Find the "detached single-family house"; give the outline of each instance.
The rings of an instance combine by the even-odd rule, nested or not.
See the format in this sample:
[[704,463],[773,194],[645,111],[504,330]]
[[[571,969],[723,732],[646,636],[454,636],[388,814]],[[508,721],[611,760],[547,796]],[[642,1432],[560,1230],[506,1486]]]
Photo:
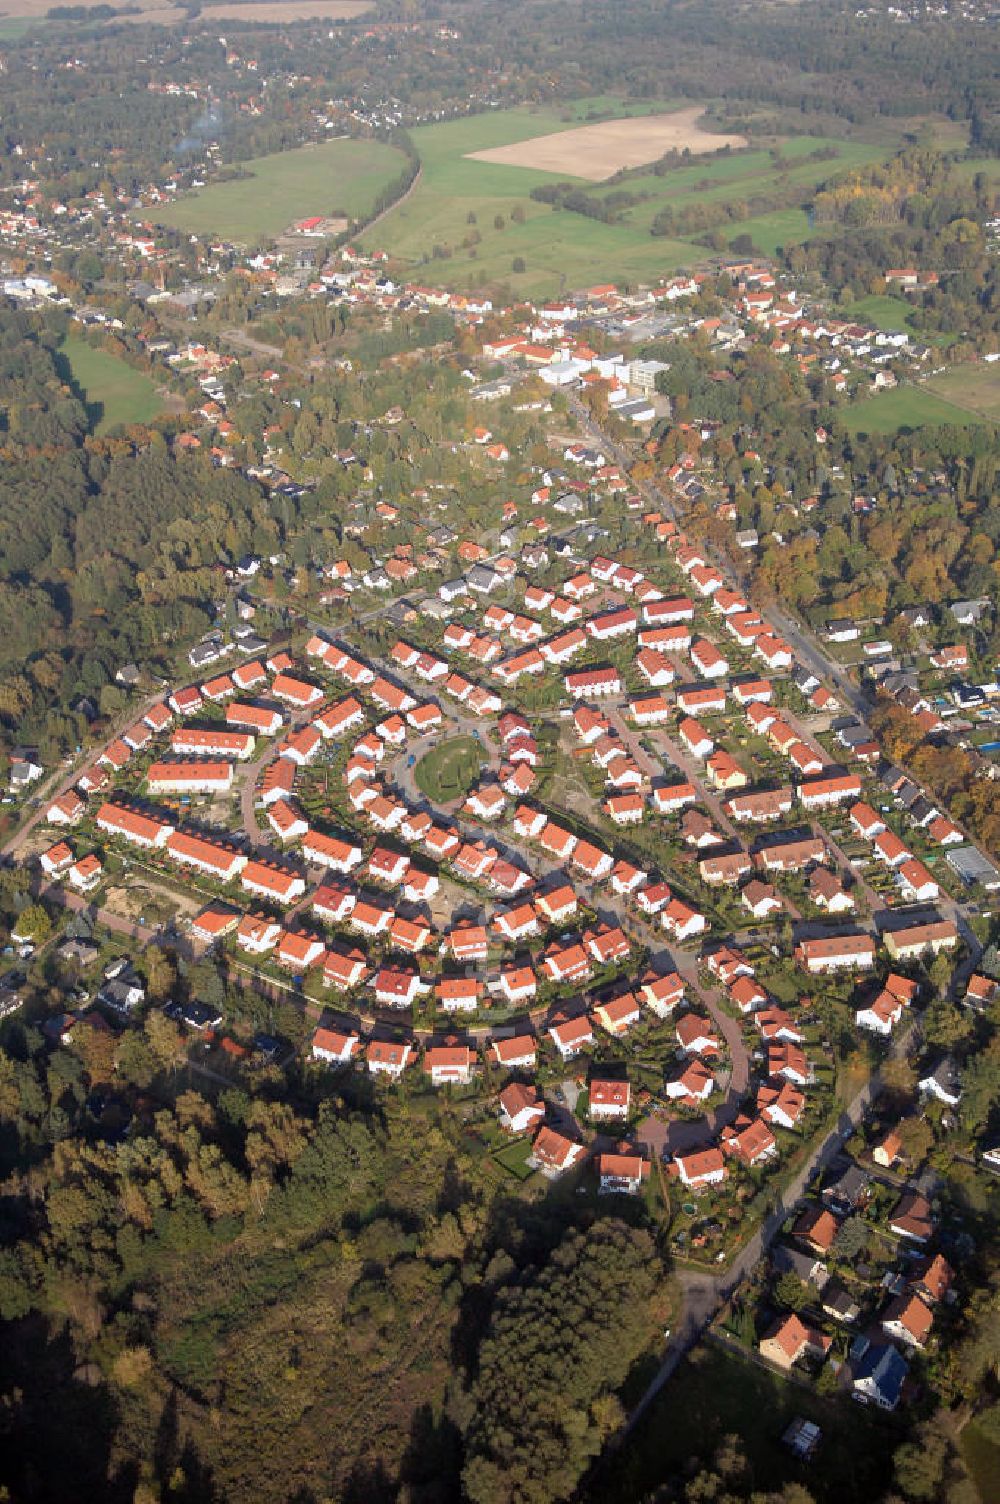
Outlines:
[[510,1132],[520,1134],[532,1131],[541,1126],[545,1116],[545,1104],[535,1087],[514,1081],[502,1091],[499,1098],[500,1118],[502,1126]]
[[635,1195],[640,1192],[643,1184],[649,1177],[651,1169],[650,1162],[644,1159],[641,1154],[633,1152],[606,1152],[599,1155],[597,1163],[600,1195],[614,1193]]
[[933,1323],[933,1312],[916,1293],[899,1295],[885,1310],[881,1318],[881,1326],[886,1335],[900,1341],[912,1348],[923,1349],[926,1345]]
[[868,1344],[857,1360],[852,1360],[852,1397],[863,1403],[872,1403],[887,1411],[893,1411],[897,1408],[909,1371],[908,1364],[895,1347],[890,1344]]
[[825,1358],[832,1344],[832,1339],[817,1329],[805,1324],[797,1314],[791,1313],[783,1318],[779,1318],[760,1341],[759,1350],[764,1359],[787,1371],[803,1357]]

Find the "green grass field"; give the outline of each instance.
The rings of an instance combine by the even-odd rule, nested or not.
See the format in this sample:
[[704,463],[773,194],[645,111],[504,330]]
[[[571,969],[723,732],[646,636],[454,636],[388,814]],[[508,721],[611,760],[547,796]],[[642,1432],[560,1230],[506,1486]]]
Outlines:
[[531,1139],[525,1138],[512,1143],[508,1143],[494,1154],[495,1161],[517,1180],[526,1181],[534,1172],[527,1162],[532,1150]]
[[838,312],[846,319],[858,321],[888,332],[912,332],[912,307],[905,299],[890,295],[871,295],[846,306]]
[[165,410],[165,403],[152,380],[114,355],[92,346],[79,335],[68,335],[61,344],[60,351],[69,366],[68,374],[82,395],[91,418],[91,426],[99,435],[116,426],[149,422]]
[[368,212],[379,192],[400,174],[406,162],[401,152],[380,142],[342,139],[253,159],[241,165],[250,176],[208,186],[167,205],[141,211],[159,224],[200,235],[214,235],[246,245],[271,240],[296,219],[341,210],[351,218]]
[[1000,422],[1000,363],[957,365],[941,375],[933,377],[927,384],[927,389],[943,400],[954,403],[989,421]]
[[[513,293],[536,298],[599,280],[647,280],[706,260],[706,248],[684,238],[652,238],[649,227],[662,209],[740,200],[792,186],[807,200],[816,185],[837,172],[877,160],[886,154],[886,145],[809,136],[791,138],[781,144],[781,160],[777,166],[768,145],[745,153],[723,153],[711,161],[677,168],[659,177],[651,172],[631,175],[622,186],[642,198],[613,225],[536,202],[529,197],[533,187],[570,178],[535,170],[470,160],[468,153],[570,128],[594,115],[665,111],[671,103],[659,101],[627,106],[605,98],[578,102],[572,109],[528,108],[473,116],[415,130],[412,135],[423,165],[422,179],[411,196],[364,238],[368,246],[383,248],[410,264],[410,275],[436,285],[460,288],[505,284]],[[811,231],[803,208],[790,208],[723,227],[728,240],[747,229],[764,252],[805,239]],[[586,193],[598,197],[614,191],[616,185],[586,183]],[[807,160],[818,149],[833,147],[838,156],[820,161]],[[517,258],[526,264],[523,272],[512,271]],[[511,220],[515,208],[523,223]]]
[[845,424],[851,432],[882,434],[891,433],[904,428],[910,429],[942,425],[971,426],[979,420],[975,414],[937,396],[922,386],[904,385],[856,402],[844,411]]
[[750,235],[754,245],[766,256],[774,256],[779,249],[802,243],[812,235],[809,216],[804,209],[791,208],[776,211],[742,221],[726,235],[729,243],[741,235]]
[[[780,161],[776,166],[770,143],[752,151],[720,154],[715,160],[689,167],[678,167],[660,176],[652,172],[636,174],[623,185],[631,192],[648,194],[643,204],[625,212],[629,224],[648,226],[659,211],[667,205],[678,209],[690,206],[743,200],[789,186],[801,191],[804,201],[819,184],[839,173],[877,161],[885,155],[885,145],[817,136],[800,136],[780,142]],[[838,155],[818,161],[807,160],[818,150],[834,150]],[[595,192],[614,192],[613,185]]]
[[[365,245],[383,248],[411,264],[411,273],[419,280],[419,266],[427,262],[426,280],[438,286],[465,288],[507,282],[516,293],[543,297],[563,285],[580,285],[612,275],[619,280],[649,276],[693,262],[702,256],[685,243],[637,236],[631,227],[610,226],[534,202],[529,196],[532,187],[568,178],[536,170],[469,160],[466,154],[585,124],[592,115],[624,115],[659,112],[670,106],[659,100],[624,106],[617,101],[598,97],[561,109],[522,108],[470,117],[416,129],[411,134],[423,166],[422,179],[410,198],[363,238]],[[526,272],[515,275],[511,265],[518,256],[526,263]],[[475,233],[480,244],[463,248],[462,240]],[[520,225],[510,218],[516,207],[525,217]],[[505,221],[502,231],[493,226],[498,214]]]
[[447,803],[465,795],[476,780],[487,758],[479,743],[470,737],[457,737],[448,740],[431,750],[417,764],[414,770],[415,781],[422,792],[435,803]]
[[0,22],[0,42],[19,40],[30,31],[39,29],[50,24],[45,17],[4,17]]

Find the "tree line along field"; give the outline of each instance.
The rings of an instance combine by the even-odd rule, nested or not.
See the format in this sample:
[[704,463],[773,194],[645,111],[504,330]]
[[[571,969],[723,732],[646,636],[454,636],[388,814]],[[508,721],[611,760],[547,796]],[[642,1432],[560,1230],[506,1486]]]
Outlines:
[[72,380],[82,396],[91,417],[91,425],[99,435],[119,425],[148,423],[164,411],[166,404],[152,379],[115,355],[91,345],[82,336],[70,334],[61,342],[60,352],[68,365]]
[[[599,99],[580,101],[573,111],[524,107],[417,128],[411,134],[424,171],[412,194],[362,240],[371,248],[382,248],[414,267],[429,262],[434,283],[459,288],[507,281],[515,292],[541,298],[569,286],[604,280],[644,279],[696,264],[706,256],[705,248],[683,234],[653,237],[651,227],[660,212],[739,202],[777,191],[792,192],[802,203],[720,227],[727,242],[748,231],[765,254],[806,239],[811,229],[804,207],[817,185],[835,173],[878,161],[890,148],[885,141],[838,140],[819,136],[794,137],[780,143],[780,160],[776,162],[769,142],[758,149],[724,154],[711,160],[657,174],[636,169],[621,183],[596,184],[571,175],[477,159],[476,154],[567,131],[596,114],[634,107]],[[643,199],[610,223],[532,200],[531,190],[546,185],[576,182],[590,197],[602,199],[622,189]],[[644,104],[644,113],[663,115],[671,105],[660,101]],[[808,160],[820,150],[837,153],[821,160]],[[513,272],[515,258],[524,262],[524,272]]]
[[343,210],[348,217],[360,217],[369,212],[379,193],[399,176],[406,164],[402,152],[382,142],[344,138],[260,157],[240,164],[247,176],[214,184],[179,199],[175,203],[141,211],[157,224],[200,235],[213,235],[246,245],[257,244],[274,238],[296,219]]

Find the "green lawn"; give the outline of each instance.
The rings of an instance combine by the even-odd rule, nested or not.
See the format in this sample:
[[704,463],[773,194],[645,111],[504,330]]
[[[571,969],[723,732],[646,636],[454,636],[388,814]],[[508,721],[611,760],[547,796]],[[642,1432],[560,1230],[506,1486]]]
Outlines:
[[480,770],[486,761],[485,753],[477,741],[469,737],[456,737],[444,742],[430,751],[417,764],[414,771],[416,783],[423,793],[435,803],[446,803],[465,795],[476,780]]
[[528,1138],[524,1138],[513,1143],[509,1143],[495,1153],[494,1158],[508,1173],[518,1180],[526,1181],[535,1171],[526,1163],[532,1151],[532,1141]]
[[865,323],[888,332],[912,332],[912,307],[905,299],[890,295],[870,295],[840,310],[844,318]]
[[[891,1420],[871,1414],[842,1396],[828,1401],[710,1343],[699,1348],[680,1366],[611,1466],[599,1470],[593,1490],[586,1495],[587,1504],[610,1504],[647,1497],[694,1457],[708,1464],[723,1438],[735,1433],[751,1467],[754,1490],[774,1491],[795,1480],[820,1504],[879,1498],[891,1480],[891,1451],[896,1442]],[[812,1465],[798,1462],[782,1447],[780,1437],[791,1420],[799,1415],[817,1422],[824,1434]]]
[[196,234],[220,236],[246,245],[272,239],[296,219],[342,211],[351,218],[368,212],[379,192],[401,174],[406,161],[399,151],[381,142],[341,139],[274,154],[240,164],[249,176],[209,186],[180,198],[176,203],[141,211],[159,224]]
[[165,404],[154,383],[147,375],[134,369],[117,356],[92,346],[82,336],[70,334],[63,341],[59,350],[69,366],[68,374],[82,395],[91,418],[91,426],[99,435],[120,424],[147,423],[164,411]]
[[972,157],[956,162],[954,169],[957,174],[966,180],[970,181],[980,174],[984,174],[991,186],[995,187],[1000,181],[1000,160],[993,158]]
[[844,419],[849,431],[882,434],[891,433],[903,428],[914,429],[926,426],[946,425],[969,426],[977,421],[976,415],[941,398],[921,386],[903,385],[857,402],[844,410]]

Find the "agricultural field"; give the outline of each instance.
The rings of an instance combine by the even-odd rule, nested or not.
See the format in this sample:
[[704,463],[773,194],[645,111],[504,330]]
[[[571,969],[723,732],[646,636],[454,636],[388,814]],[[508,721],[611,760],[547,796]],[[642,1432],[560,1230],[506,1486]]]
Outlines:
[[435,803],[447,803],[464,796],[475,781],[486,760],[484,752],[477,741],[469,737],[455,737],[442,743],[424,756],[414,770],[415,781],[422,792]]
[[923,386],[903,385],[854,403],[842,413],[850,432],[884,434],[899,430],[941,425],[971,426],[978,420],[975,414],[936,395]]
[[224,2],[203,7],[199,14],[201,20],[214,21],[219,20],[255,22],[262,24],[270,24],[304,20],[349,21],[374,9],[372,0],[248,0],[224,0]]
[[[801,136],[784,141],[776,158],[772,139],[749,151],[723,150],[714,158],[660,173],[632,171],[621,181],[593,184],[588,151],[562,149],[580,138],[575,124],[612,111],[618,118],[598,130],[642,129],[621,118],[626,106],[607,99],[580,101],[572,110],[524,108],[455,120],[411,132],[424,169],[412,194],[363,239],[367,245],[386,249],[415,269],[426,263],[428,281],[457,288],[506,286],[512,294],[544,298],[568,287],[606,279],[648,279],[695,266],[710,253],[684,235],[652,237],[652,223],[667,206],[677,211],[713,204],[742,203],[754,195],[793,191],[805,204],[817,184],[838,172],[877,160],[888,152],[886,143]],[[608,222],[531,200],[531,189],[558,182],[578,185],[596,199],[623,189],[640,200]],[[804,209],[795,206],[745,221],[736,219],[722,226],[727,240],[748,229],[765,251],[803,240],[811,230]],[[658,120],[670,118],[668,101],[648,103],[645,113]],[[701,112],[689,107],[672,113],[690,129]]]
[[344,138],[250,160],[242,165],[248,176],[208,186],[169,205],[141,211],[155,218],[156,223],[194,234],[215,235],[247,246],[273,239],[295,219],[342,210],[351,218],[368,212],[379,192],[400,175],[406,161],[400,152],[384,143]]
[[[316,20],[328,20],[333,23],[353,20],[373,9],[373,0],[220,0],[200,10],[199,19],[210,23],[240,21],[269,24]],[[47,17],[54,0],[0,0],[0,40],[15,40],[34,27],[52,24]],[[190,19],[190,13],[183,6],[171,4],[166,0],[129,0],[128,10],[87,24],[103,26],[124,23],[171,25]],[[85,0],[90,5],[97,5],[101,0]]]
[[926,384],[926,389],[945,401],[952,402],[989,421],[1000,422],[1000,362],[988,364],[982,363],[955,366],[939,376],[932,377]]
[[697,124],[702,111],[696,107],[664,114],[628,118],[587,125],[553,134],[547,133],[503,146],[469,154],[473,160],[517,167],[539,169],[562,177],[569,176],[599,182],[624,168],[632,168],[648,164],[671,150],[704,153],[728,147],[744,147],[747,143],[743,136],[715,134]]
[[[0,21],[11,19],[21,19],[31,21],[40,21],[48,19],[48,12],[61,0],[0,0]],[[164,0],[130,0],[130,9],[146,14],[164,8]],[[101,4],[101,0],[84,0],[89,5]],[[66,4],[72,0],[65,0]]]
[[91,418],[91,427],[100,435],[118,425],[149,422],[165,410],[167,403],[150,377],[134,369],[117,356],[92,346],[80,336],[68,335],[62,343],[60,350],[68,365],[72,381],[81,392]]
[[[536,203],[528,197],[532,188],[566,179],[540,170],[474,160],[470,153],[566,129],[593,114],[628,112],[614,100],[591,99],[560,110],[526,108],[466,118],[414,130],[411,135],[422,162],[422,176],[414,192],[362,240],[371,247],[381,247],[414,266],[431,260],[434,284],[466,288],[508,281],[516,293],[543,297],[565,285],[580,285],[610,275],[623,279],[653,276],[700,259],[688,244],[653,238]],[[517,256],[525,260],[526,272],[513,275],[512,262]],[[646,105],[645,112],[664,112],[663,101]],[[503,219],[503,229],[494,228],[497,215]],[[631,113],[643,113],[642,106],[631,105]],[[510,218],[515,211],[524,221],[520,224]]]

